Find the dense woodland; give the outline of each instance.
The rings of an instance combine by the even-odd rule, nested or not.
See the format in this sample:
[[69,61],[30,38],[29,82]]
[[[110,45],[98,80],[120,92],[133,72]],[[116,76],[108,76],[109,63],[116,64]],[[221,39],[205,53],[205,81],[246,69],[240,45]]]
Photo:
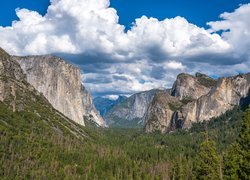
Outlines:
[[[31,111],[27,111],[15,113],[4,104],[0,102],[0,179],[64,179],[159,179],[250,179],[250,110],[243,110],[240,108],[235,108],[218,118],[214,119],[208,123],[195,124],[191,130],[181,130],[164,135],[159,133],[149,134],[145,134],[142,129],[100,129],[93,126],[89,122],[87,127],[82,127],[86,135],[86,138],[79,138],[62,128],[56,128],[56,119],[49,122],[54,124],[53,128],[45,121],[40,118]],[[44,114],[49,113],[45,111]]]

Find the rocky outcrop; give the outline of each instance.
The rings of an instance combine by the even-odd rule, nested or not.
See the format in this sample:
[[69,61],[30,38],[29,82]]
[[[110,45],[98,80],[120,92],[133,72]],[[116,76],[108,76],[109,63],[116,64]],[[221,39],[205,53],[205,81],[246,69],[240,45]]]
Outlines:
[[82,84],[81,82],[80,69],[70,64],[59,58],[49,55],[45,56],[37,56],[17,57],[13,57],[21,66],[27,77],[27,81],[46,97],[53,107],[62,113],[69,118],[82,125],[84,125],[84,117],[90,118],[102,127],[106,125],[104,121],[96,110],[92,102],[91,96]]
[[149,107],[145,116],[145,118],[147,121],[145,128],[146,133],[152,132],[156,130],[160,131],[162,133],[169,132],[173,126],[174,125],[170,125],[173,124],[172,119],[174,119],[176,109],[179,109],[182,104],[177,98],[172,96],[168,93],[164,91],[160,91],[155,94],[155,95],[152,102],[150,103]]
[[190,101],[197,99],[203,95],[207,94],[216,83],[216,81],[208,76],[205,75],[200,73],[196,73],[195,76],[190,75],[188,74],[182,73],[177,76],[177,79],[174,84],[171,91],[171,95],[176,97],[179,99],[187,102]]
[[[163,94],[159,97],[155,97],[149,107],[146,118],[146,122],[145,131],[150,132],[159,131],[163,133],[168,132],[177,128],[190,128],[193,123],[207,121],[212,118],[217,117],[221,115],[235,106],[240,105],[243,99],[249,96],[250,86],[250,73],[247,74],[230,77],[221,78],[217,81],[213,80],[207,76],[197,73],[195,77],[190,75],[184,74],[180,74],[177,78],[176,82],[173,86],[171,95],[176,97],[178,100],[170,98],[167,93]],[[175,103],[174,109],[170,107]]]
[[182,108],[180,113],[183,118],[184,124],[183,128],[187,128],[191,127],[192,123],[199,121],[205,121],[209,120],[214,117],[217,117],[236,106],[236,105],[240,105],[241,99],[242,99],[248,96],[250,87],[250,74],[240,75],[233,77],[223,78],[219,79],[215,87],[211,89],[209,93],[201,97],[197,100],[186,105]]
[[152,101],[156,92],[160,90],[156,89],[153,89],[153,90],[137,93],[131,96],[115,106],[104,116],[104,118],[109,125],[118,125],[122,126],[122,124],[131,122],[131,124],[138,124],[143,125],[145,124],[144,119],[144,117],[147,111],[149,105]]
[[[27,105],[27,102],[34,102],[39,94],[37,91],[35,91],[34,87],[27,83],[25,74],[23,72],[19,64],[8,54],[2,49],[0,47],[0,101],[12,108],[13,112],[20,111],[24,110]],[[40,98],[43,99],[42,95]]]

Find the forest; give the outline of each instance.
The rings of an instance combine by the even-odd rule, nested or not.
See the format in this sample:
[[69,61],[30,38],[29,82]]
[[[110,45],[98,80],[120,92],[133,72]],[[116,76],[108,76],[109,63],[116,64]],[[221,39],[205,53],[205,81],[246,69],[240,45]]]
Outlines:
[[[1,102],[0,113],[0,178],[3,179],[139,179],[231,179],[250,179],[250,109],[244,109],[237,107],[221,116],[206,123],[197,123],[189,130],[180,130],[167,134],[153,133],[155,134],[145,134],[142,129],[125,129],[119,128],[104,129],[98,128],[89,123],[86,127],[82,127],[86,135],[86,138],[77,138],[62,128],[55,129],[50,128],[32,112],[27,111],[14,113]],[[50,122],[56,124],[56,118]]]

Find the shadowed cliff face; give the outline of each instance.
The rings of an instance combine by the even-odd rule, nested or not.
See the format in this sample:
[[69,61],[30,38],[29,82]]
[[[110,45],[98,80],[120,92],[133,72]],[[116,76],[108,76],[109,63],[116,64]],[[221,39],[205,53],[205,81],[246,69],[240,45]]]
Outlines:
[[[158,131],[162,132],[168,132],[177,128],[190,128],[193,123],[207,121],[214,117],[217,117],[236,106],[242,103],[248,103],[250,86],[250,73],[233,77],[221,78],[217,81],[216,81],[202,74],[196,74],[196,76],[192,76],[187,74],[180,74],[172,88],[171,95],[176,97],[175,101],[168,95],[170,94],[164,93],[159,96],[154,98],[153,102],[151,103],[147,112],[145,131],[150,132]],[[173,109],[173,104],[175,105]]]
[[[13,61],[10,55],[6,53],[3,49],[0,48],[0,101],[5,103],[12,108],[13,112],[18,111],[20,111],[24,109],[25,105],[22,101],[21,97],[25,95],[26,96],[25,92],[28,91],[32,92],[34,88],[25,82],[26,78],[22,70],[17,62]],[[32,95],[33,93],[30,94],[30,98],[32,101]]]
[[175,114],[176,109],[180,108],[182,104],[177,98],[172,96],[164,91],[160,91],[162,92],[157,92],[154,97],[152,103],[150,103],[149,107],[145,116],[145,118],[147,122],[145,127],[145,131],[148,133],[157,130],[163,133],[170,131],[171,127],[171,121],[173,118]]
[[40,92],[44,95],[53,106],[56,109],[62,113],[69,118],[82,125],[84,125],[84,117],[90,118],[94,121],[101,126],[106,126],[105,122],[100,116],[93,105],[91,96],[84,87],[81,82],[80,69],[66,62],[59,58],[52,56],[48,55],[46,56],[37,56],[17,57],[13,57],[21,66],[27,77],[27,81],[31,84]]

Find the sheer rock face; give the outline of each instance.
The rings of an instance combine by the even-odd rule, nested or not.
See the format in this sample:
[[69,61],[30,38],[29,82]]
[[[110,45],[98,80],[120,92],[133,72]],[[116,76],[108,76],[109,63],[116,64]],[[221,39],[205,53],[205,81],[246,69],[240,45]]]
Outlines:
[[168,93],[167,93],[163,91],[162,92],[158,92],[156,93],[152,102],[149,106],[148,110],[146,114],[145,118],[147,121],[145,128],[145,131],[148,133],[157,130],[163,133],[167,132],[171,130],[171,124],[173,124],[172,119],[174,119],[175,113],[175,109],[180,107],[182,105],[181,104],[177,98],[172,96]]
[[176,97],[180,99],[181,100],[191,101],[197,99],[203,95],[207,94],[215,84],[217,82],[216,81],[209,77],[205,75],[200,73],[196,73],[196,75],[194,76],[187,74],[182,73],[177,76],[177,79],[174,84],[171,91],[171,95]]
[[250,83],[250,74],[246,74],[244,75],[239,75],[234,77],[224,78],[219,79],[215,87],[211,89],[209,93],[205,95],[200,97],[199,99],[184,106],[181,110],[184,122],[184,128],[190,128],[193,122],[202,121],[206,121],[214,117],[217,117],[236,106],[236,105],[240,105],[241,99],[246,97],[249,95]]
[[128,98],[123,101],[112,108],[104,117],[104,118],[109,125],[112,125],[116,120],[121,119],[127,121],[131,121],[136,120],[142,125],[144,125],[145,124],[144,119],[144,117],[147,111],[149,105],[152,101],[156,92],[158,91],[157,89],[153,89],[153,90],[142,92],[135,94]]
[[[197,74],[195,77],[185,74],[185,78],[178,76],[177,80],[173,86],[172,95],[179,99],[177,101],[170,98],[168,94],[157,95],[149,106],[146,118],[146,122],[145,131],[148,132],[161,131],[162,133],[171,131],[177,128],[190,128],[194,122],[198,122],[207,121],[212,118],[217,117],[236,106],[236,105],[240,105],[241,101],[249,95],[250,87],[250,73],[247,74],[224,78],[219,79],[217,82],[213,81],[206,76],[199,74],[198,75],[207,79],[201,81],[210,85],[205,87],[197,82]],[[187,97],[193,97],[186,101],[182,101]],[[172,107],[173,103],[175,104],[174,108]]]
[[82,125],[84,125],[84,116],[90,117],[101,126],[105,126],[105,122],[100,116],[93,105],[91,96],[90,95],[82,84],[81,82],[80,69],[66,62],[59,58],[49,55],[44,56],[37,56],[17,57],[13,57],[21,66],[27,77],[27,81],[46,97],[53,107],[62,113],[69,118]]

